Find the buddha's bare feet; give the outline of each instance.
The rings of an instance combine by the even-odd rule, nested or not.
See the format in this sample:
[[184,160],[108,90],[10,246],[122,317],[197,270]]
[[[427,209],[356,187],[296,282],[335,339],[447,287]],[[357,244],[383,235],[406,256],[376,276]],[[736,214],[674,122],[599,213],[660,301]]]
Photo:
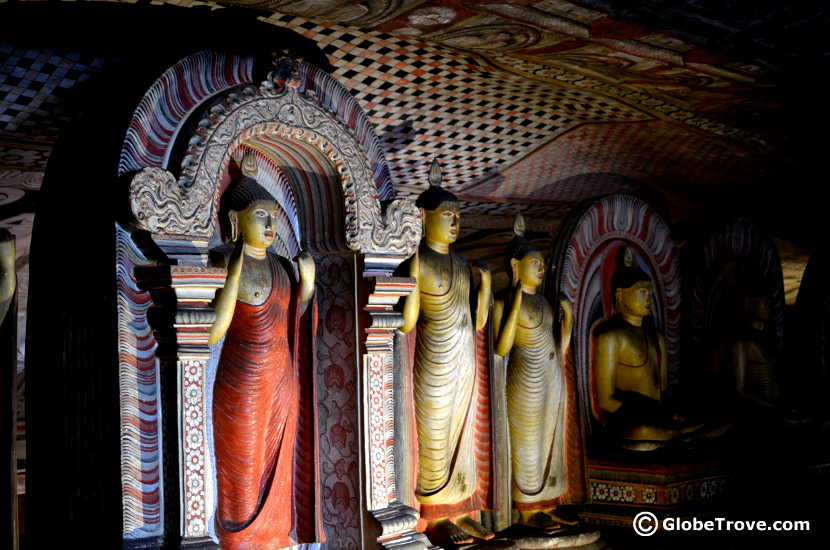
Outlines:
[[559,513],[555,507],[550,509],[543,511],[556,523],[569,526],[575,526],[579,524],[578,519],[570,517],[567,514]]
[[680,427],[680,432],[683,434],[687,434],[698,431],[702,428],[703,428],[704,424],[696,424],[694,425],[688,425],[681,428]]
[[555,522],[551,516],[541,511],[537,511],[525,517],[522,523],[528,526],[545,531],[552,531],[561,528],[561,524]]
[[443,519],[431,525],[427,529],[427,535],[434,543],[442,545],[460,546],[474,543],[474,537],[460,528],[454,523],[448,519]]
[[624,441],[620,443],[622,448],[633,451],[646,452],[653,451],[664,447],[666,443],[655,441]]
[[620,438],[624,440],[635,441],[664,442],[670,441],[681,435],[681,431],[661,426],[646,424],[637,425],[629,427],[621,432]]
[[473,537],[484,540],[489,540],[494,538],[495,534],[489,529],[469,516],[465,515],[458,518],[455,518],[451,521],[455,524],[462,530]]

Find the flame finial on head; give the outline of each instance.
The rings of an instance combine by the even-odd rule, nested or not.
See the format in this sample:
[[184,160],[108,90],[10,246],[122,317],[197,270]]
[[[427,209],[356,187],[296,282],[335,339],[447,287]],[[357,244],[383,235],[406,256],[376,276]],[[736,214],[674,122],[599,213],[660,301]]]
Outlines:
[[437,158],[434,158],[428,175],[428,179],[430,186],[440,187],[442,182],[442,173],[440,165]]
[[240,165],[240,168],[243,175],[253,178],[256,178],[258,171],[257,159],[253,151],[249,149],[246,149],[243,154]]
[[634,266],[634,259],[632,250],[628,247],[625,247],[623,253],[623,265],[630,268]]
[[440,165],[436,157],[432,163],[428,174],[429,186],[425,191],[421,193],[416,201],[416,206],[428,210],[434,210],[439,207],[442,203],[447,202],[457,203],[458,199],[455,195],[441,186],[442,180],[442,174]]
[[515,216],[513,227],[513,232],[515,237],[523,238],[525,236],[526,226],[525,221],[523,215],[520,213]]
[[611,279],[612,289],[628,288],[639,281],[651,282],[652,280],[649,274],[644,271],[638,264],[634,256],[634,249],[629,246],[625,246],[621,252],[618,262],[618,266]]

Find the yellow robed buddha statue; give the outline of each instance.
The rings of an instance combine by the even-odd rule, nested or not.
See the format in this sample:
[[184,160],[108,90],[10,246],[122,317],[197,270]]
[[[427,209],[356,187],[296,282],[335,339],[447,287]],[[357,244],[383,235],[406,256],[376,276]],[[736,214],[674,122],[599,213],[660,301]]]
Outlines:
[[661,395],[667,387],[667,355],[665,337],[647,319],[651,313],[653,285],[649,276],[636,265],[630,249],[624,249],[622,264],[613,275],[612,282],[616,314],[594,328],[593,337],[592,376],[595,402],[593,408],[598,409],[608,435],[621,441],[624,447],[634,450],[653,450],[697,427],[684,426],[661,402]]
[[562,360],[570,342],[572,319],[570,304],[565,300],[559,301],[564,313],[559,350],[554,339],[554,310],[539,290],[545,278],[545,261],[540,249],[523,239],[524,221],[518,215],[513,229],[516,236],[507,251],[507,267],[512,276],[512,288],[498,296],[494,305],[494,325],[496,329],[496,353],[501,356],[508,355],[506,392],[512,472],[512,498],[522,524],[543,529],[559,527],[563,523],[574,523],[555,515],[557,500],[567,491],[565,428],[568,395]]
[[419,196],[416,205],[422,210],[424,234],[420,247],[409,263],[409,273],[417,285],[404,304],[402,333],[417,328],[414,362],[414,396],[419,465],[417,476],[416,495],[421,504],[421,517],[429,521],[426,534],[437,544],[455,546],[493,538],[493,534],[471,516],[482,507],[475,499],[479,483],[476,469],[474,428],[477,380],[475,348],[475,331],[484,327],[487,321],[490,295],[490,272],[485,266],[479,267],[481,278],[474,317],[471,308],[472,277],[470,268],[465,260],[449,249],[459,235],[460,212],[457,197],[440,187],[440,170],[435,162],[430,174],[430,188]]

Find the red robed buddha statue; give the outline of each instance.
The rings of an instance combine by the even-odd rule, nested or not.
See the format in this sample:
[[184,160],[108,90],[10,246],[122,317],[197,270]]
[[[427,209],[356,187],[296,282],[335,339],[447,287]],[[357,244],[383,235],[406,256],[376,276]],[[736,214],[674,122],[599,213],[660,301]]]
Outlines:
[[215,301],[216,320],[210,331],[211,345],[224,338],[214,389],[213,419],[218,488],[216,531],[223,550],[272,550],[304,542],[313,542],[314,534],[303,534],[297,524],[295,477],[295,453],[298,436],[298,420],[301,416],[301,387],[297,356],[297,317],[305,310],[314,288],[315,266],[310,254],[304,253],[297,258],[300,276],[299,284],[292,283],[293,271],[288,261],[267,250],[275,240],[275,223],[278,206],[273,197],[251,177],[243,177],[225,196],[233,246],[227,248],[216,263],[228,267],[227,282]]

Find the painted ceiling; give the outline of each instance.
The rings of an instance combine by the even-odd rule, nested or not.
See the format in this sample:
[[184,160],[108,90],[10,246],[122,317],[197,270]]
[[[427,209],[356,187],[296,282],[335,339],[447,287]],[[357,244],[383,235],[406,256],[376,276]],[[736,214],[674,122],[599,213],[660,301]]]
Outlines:
[[[213,3],[190,0],[155,0],[151,3],[203,9],[248,8],[257,12],[259,20],[294,31],[316,42],[331,64],[333,76],[352,91],[381,136],[395,187],[400,195],[416,195],[427,185],[426,175],[433,157],[442,162],[444,185],[463,198],[468,238],[480,231],[504,232],[516,211],[524,211],[532,231],[551,232],[572,204],[614,191],[644,188],[661,193],[673,218],[683,219],[724,189],[761,183],[782,142],[779,128],[787,71],[797,59],[824,54],[824,50],[801,40],[799,33],[829,28],[830,9],[792,6],[765,11],[752,2],[658,1],[629,6],[610,0],[555,0],[502,2],[425,0],[227,0]],[[72,90],[107,67],[107,54],[28,49],[8,43],[0,46],[0,186],[20,188],[40,177],[51,147],[70,115],[65,100]]]

